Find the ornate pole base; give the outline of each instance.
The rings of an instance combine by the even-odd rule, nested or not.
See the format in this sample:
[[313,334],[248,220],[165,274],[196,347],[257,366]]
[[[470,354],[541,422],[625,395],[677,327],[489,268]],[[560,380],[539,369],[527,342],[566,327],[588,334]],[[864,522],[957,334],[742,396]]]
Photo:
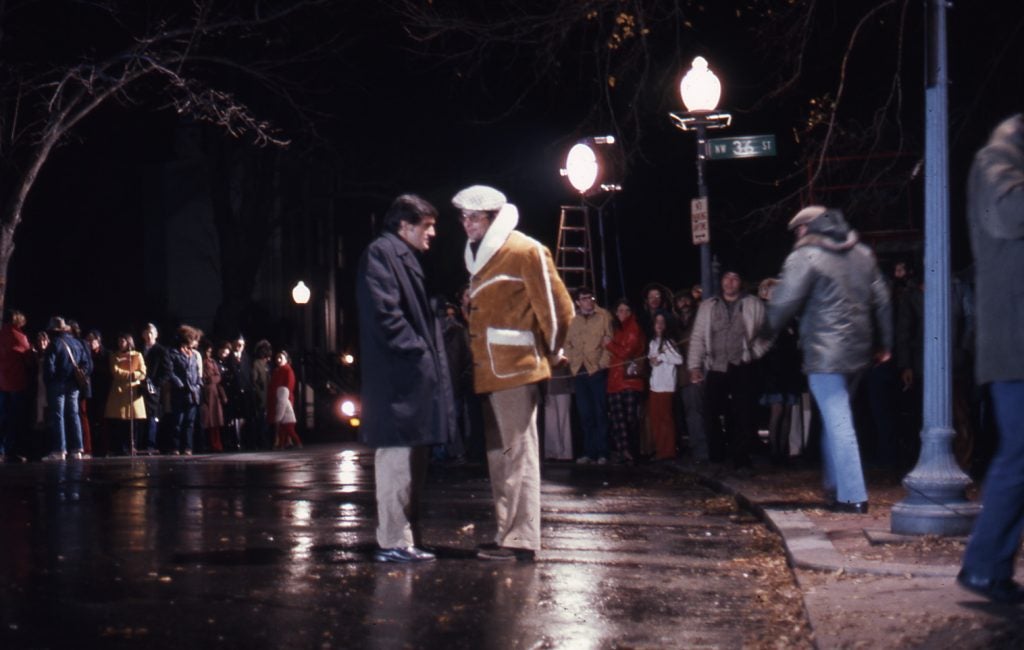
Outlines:
[[960,470],[951,453],[951,443],[955,433],[952,429],[933,429],[922,434],[922,448],[918,463],[914,470],[904,478],[903,484],[908,493],[907,497],[893,506],[891,514],[891,532],[898,534],[916,535],[931,534],[946,536],[963,536],[970,533],[974,519],[980,511],[980,505],[966,500],[966,489],[972,480]]

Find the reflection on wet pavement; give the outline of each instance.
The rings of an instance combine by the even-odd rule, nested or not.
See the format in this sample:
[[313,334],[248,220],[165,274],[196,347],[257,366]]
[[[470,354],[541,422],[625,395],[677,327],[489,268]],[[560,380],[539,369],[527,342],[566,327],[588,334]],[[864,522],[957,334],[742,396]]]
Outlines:
[[[686,479],[617,468],[545,466],[543,550],[537,563],[485,563],[474,558],[472,549],[492,533],[490,492],[484,467],[433,468],[422,514],[424,543],[437,551],[439,562],[415,566],[379,565],[370,561],[375,544],[371,454],[354,447],[327,446],[284,454],[256,453],[202,457],[119,459],[0,467],[0,648],[108,645],[153,648],[227,646],[242,647],[476,648],[737,647],[774,635],[779,624],[761,604],[765,591],[779,584],[760,564],[779,561],[781,553],[758,523],[736,515],[731,503]],[[774,593],[773,598],[791,598],[799,611],[799,594]]]

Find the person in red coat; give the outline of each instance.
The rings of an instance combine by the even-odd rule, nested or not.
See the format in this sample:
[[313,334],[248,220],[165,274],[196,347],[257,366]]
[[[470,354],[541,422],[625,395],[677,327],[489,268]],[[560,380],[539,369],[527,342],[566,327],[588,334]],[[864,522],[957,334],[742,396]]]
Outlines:
[[267,399],[267,410],[268,418],[275,432],[274,448],[279,449],[294,446],[301,448],[302,444],[296,430],[296,419],[294,409],[294,396],[296,384],[295,374],[290,364],[290,356],[282,349],[275,358],[277,366],[273,371],[268,388]]
[[29,375],[28,371],[31,363],[31,345],[22,330],[26,322],[25,316],[20,311],[9,311],[0,332],[0,462],[4,462],[5,456],[15,457],[18,432],[27,429]]
[[611,341],[606,346],[611,355],[609,366],[607,388],[613,461],[633,464],[638,435],[640,399],[646,387],[642,370],[646,357],[646,339],[627,300],[621,298],[616,304],[615,310],[614,333]]

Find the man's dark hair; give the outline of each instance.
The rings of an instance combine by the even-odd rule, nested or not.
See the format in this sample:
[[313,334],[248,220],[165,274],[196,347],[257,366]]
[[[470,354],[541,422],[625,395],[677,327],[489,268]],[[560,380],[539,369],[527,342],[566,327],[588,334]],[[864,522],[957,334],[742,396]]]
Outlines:
[[587,295],[594,297],[595,295],[593,290],[588,287],[584,286],[575,290],[573,298],[578,301],[582,296]]
[[383,218],[381,227],[383,231],[397,234],[403,221],[415,226],[419,224],[427,217],[432,217],[436,219],[438,214],[436,208],[426,200],[414,194],[403,194],[396,198],[388,209]]

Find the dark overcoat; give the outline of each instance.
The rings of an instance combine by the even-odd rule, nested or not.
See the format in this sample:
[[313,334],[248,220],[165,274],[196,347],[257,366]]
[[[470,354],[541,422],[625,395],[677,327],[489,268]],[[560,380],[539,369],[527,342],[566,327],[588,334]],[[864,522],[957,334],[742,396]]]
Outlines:
[[423,271],[415,251],[396,235],[386,232],[373,241],[364,253],[358,268],[356,293],[360,328],[360,350],[362,422],[360,428],[360,440],[372,447],[414,446],[446,443],[454,435],[455,419],[451,384],[440,321],[431,307],[425,289]]
[[1016,115],[1001,123],[992,134],[988,143],[976,155],[969,175],[967,215],[976,270],[976,379],[979,384],[1024,380],[1024,232],[1024,116]]

